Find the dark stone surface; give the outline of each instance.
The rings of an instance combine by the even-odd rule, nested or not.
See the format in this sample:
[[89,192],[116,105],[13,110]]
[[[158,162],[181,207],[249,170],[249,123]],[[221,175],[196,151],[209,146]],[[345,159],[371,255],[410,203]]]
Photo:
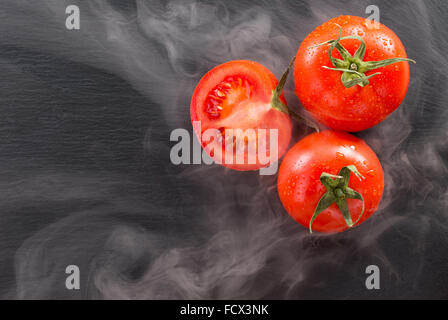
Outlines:
[[[381,21],[397,33],[405,44],[408,55],[418,61],[412,66],[410,87],[403,105],[380,125],[357,135],[365,139],[378,154],[386,172],[386,189],[380,210],[362,226],[338,235],[309,235],[307,230],[290,219],[278,201],[275,176],[261,177],[255,172],[235,172],[216,166],[197,165],[175,166],[169,161],[170,133],[175,128],[192,129],[189,120],[189,102],[192,90],[202,74],[215,65],[231,59],[251,59],[263,63],[279,77],[302,39],[318,25],[332,17],[342,14],[365,16],[366,1],[49,1],[3,0],[0,5],[0,214],[0,294],[5,298],[75,299],[80,298],[206,298],[341,299],[448,298],[447,130],[448,112],[447,86],[448,62],[446,57],[448,5],[445,1],[377,1],[381,14]],[[65,29],[65,6],[77,2],[81,11],[81,30],[72,32]],[[71,264],[79,265],[81,272],[81,291],[70,291],[65,288],[65,267]],[[377,264],[381,271],[381,290],[371,291],[365,289],[365,267]],[[291,92],[294,85],[289,80],[287,97],[291,105],[300,105]],[[296,129],[295,141],[305,134],[304,129]]]

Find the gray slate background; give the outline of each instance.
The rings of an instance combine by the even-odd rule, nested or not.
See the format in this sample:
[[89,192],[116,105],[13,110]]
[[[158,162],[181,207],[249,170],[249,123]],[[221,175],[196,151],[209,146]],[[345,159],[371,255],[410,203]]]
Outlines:
[[[339,299],[448,298],[448,235],[447,142],[448,4],[444,1],[225,1],[50,1],[2,0],[0,4],[0,214],[0,296],[9,299],[187,298],[192,299],[264,298],[279,299],[327,298]],[[251,59],[264,64],[279,77],[303,38],[318,25],[337,15],[350,14],[368,17],[364,9],[371,4],[379,5],[381,21],[397,33],[407,48],[408,56],[417,60],[417,65],[412,65],[410,88],[403,105],[383,123],[358,135],[366,140],[378,154],[386,172],[386,188],[380,210],[362,226],[338,235],[309,235],[307,230],[290,219],[279,202],[275,187],[276,177],[262,177],[252,172],[234,172],[218,166],[173,166],[169,160],[169,133],[176,128],[192,129],[189,120],[189,102],[193,88],[202,75],[213,66],[231,59]],[[65,6],[76,3],[81,9],[81,30],[68,32],[65,27]],[[79,265],[81,272],[81,290],[72,292],[65,288],[65,267],[71,264]],[[381,290],[371,291],[365,289],[365,269],[370,264],[377,264],[381,271]],[[292,93],[293,85],[289,80],[287,91],[288,102],[298,107],[299,103]],[[304,135],[305,129],[296,128],[295,141]]]

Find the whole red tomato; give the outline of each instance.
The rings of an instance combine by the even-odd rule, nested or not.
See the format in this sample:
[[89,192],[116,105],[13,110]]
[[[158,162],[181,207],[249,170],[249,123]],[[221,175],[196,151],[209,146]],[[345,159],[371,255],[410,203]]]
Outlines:
[[[277,86],[278,82],[274,75],[262,65],[253,61],[239,60],[225,63],[218,66],[209,71],[199,82],[192,96],[190,111],[194,129],[201,144],[211,157],[224,166],[237,170],[255,170],[271,165],[263,159],[269,158],[276,154],[278,159],[285,153],[290,142],[292,126],[285,100],[280,93],[289,70],[285,74],[281,85]],[[271,140],[271,129],[277,130],[279,137],[275,140]],[[263,150],[264,158],[260,158],[260,150]],[[241,155],[238,162],[237,154],[238,150]],[[201,126],[194,126],[198,121]]]
[[371,20],[354,16],[340,16],[322,24],[309,34],[301,44],[296,56],[294,69],[295,91],[304,107],[320,122],[333,129],[354,132],[370,128],[383,120],[399,106],[403,100],[407,91],[409,82],[409,66],[407,61],[414,61],[407,58],[405,48],[396,34],[385,26],[379,23],[373,24]]
[[360,224],[372,215],[376,210],[381,199],[384,186],[384,180],[382,167],[376,155],[364,141],[347,133],[332,131],[324,131],[320,133],[314,133],[299,141],[285,156],[279,169],[278,184],[278,192],[282,203],[286,210],[297,222],[310,229],[322,232],[340,232],[352,226]]

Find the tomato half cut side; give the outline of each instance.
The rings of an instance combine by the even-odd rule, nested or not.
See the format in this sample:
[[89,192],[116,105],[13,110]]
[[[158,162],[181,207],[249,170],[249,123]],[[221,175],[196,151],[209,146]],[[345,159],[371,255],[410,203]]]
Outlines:
[[[256,62],[244,60],[237,60],[222,64],[209,71],[199,82],[192,96],[190,112],[194,130],[202,146],[215,161],[226,167],[237,170],[256,170],[269,166],[272,161],[266,162],[266,158],[278,160],[286,151],[291,138],[292,125],[289,115],[272,107],[271,100],[278,81],[268,69]],[[282,102],[286,103],[282,96]]]

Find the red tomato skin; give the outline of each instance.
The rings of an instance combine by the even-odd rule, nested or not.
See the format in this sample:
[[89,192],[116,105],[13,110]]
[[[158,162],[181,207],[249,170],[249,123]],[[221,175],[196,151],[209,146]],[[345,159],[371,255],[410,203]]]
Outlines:
[[[294,70],[295,92],[305,109],[309,111],[317,120],[332,129],[353,132],[367,129],[381,122],[401,104],[407,92],[409,81],[409,62],[401,62],[366,72],[367,76],[376,72],[382,73],[369,79],[369,84],[364,87],[356,86],[346,89],[340,80],[342,72],[325,69],[321,66],[334,67],[328,56],[328,45],[310,49],[308,48],[331,39],[336,39],[339,31],[338,24],[342,27],[342,36],[357,35],[364,39],[366,46],[364,61],[377,61],[392,58],[407,58],[405,48],[396,34],[384,25],[380,24],[378,29],[369,28],[370,21],[364,18],[353,16],[341,16],[332,19],[318,27],[306,37],[299,47],[296,58]],[[341,40],[342,45],[353,55],[359,47],[360,41],[352,39]],[[341,59],[340,53],[334,50],[332,56]]]
[[[336,175],[342,167],[349,165],[355,165],[358,170],[365,178],[362,182],[352,173],[350,177],[349,187],[362,194],[365,202],[365,211],[357,225],[361,224],[376,211],[381,199],[384,187],[384,177],[381,165],[377,157],[370,147],[362,140],[347,133],[334,131],[322,131],[324,132],[310,134],[291,148],[285,156],[279,169],[278,184],[278,191],[281,202],[292,218],[307,228],[318,202],[326,191],[320,180],[321,173],[325,172]],[[315,219],[312,225],[313,231],[332,233],[344,231],[348,228],[342,215],[336,204],[332,204]],[[348,198],[347,203],[353,222],[357,220],[362,210],[362,201]]]
[[[203,148],[205,148],[206,142],[202,141],[202,132],[207,129],[212,128],[218,129],[217,126],[218,122],[210,119],[204,111],[204,102],[207,96],[213,88],[227,77],[232,76],[241,76],[251,80],[254,84],[253,91],[249,100],[242,102],[256,106],[263,106],[261,111],[252,117],[246,113],[242,113],[242,117],[229,128],[242,129],[278,129],[278,160],[284,155],[290,143],[292,132],[292,123],[289,115],[270,107],[270,103],[273,91],[277,87],[278,81],[272,72],[262,65],[256,62],[247,60],[233,60],[217,66],[205,74],[196,87],[192,96],[190,108],[191,122],[201,121],[201,132],[195,129],[195,133]],[[258,170],[261,168],[269,166],[271,164],[261,164],[257,156],[257,162],[253,164],[246,163],[242,164],[232,163],[228,164],[223,161],[220,164],[231,169],[241,171]],[[287,104],[282,93],[281,98],[282,102]],[[210,156],[216,160],[217,156],[213,156],[207,151]],[[225,154],[218,154],[222,160]]]

